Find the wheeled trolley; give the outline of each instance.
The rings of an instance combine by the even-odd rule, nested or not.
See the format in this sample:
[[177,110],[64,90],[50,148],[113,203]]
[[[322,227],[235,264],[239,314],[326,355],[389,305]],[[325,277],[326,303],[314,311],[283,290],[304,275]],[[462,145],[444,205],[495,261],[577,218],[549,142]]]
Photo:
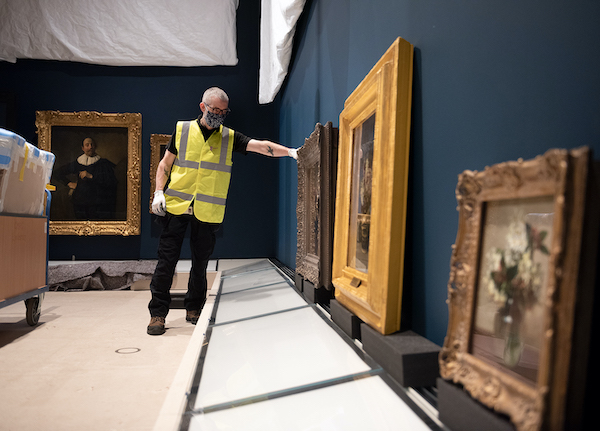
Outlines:
[[0,308],[2,308],[19,302],[24,301],[26,309],[26,321],[30,326],[34,326],[38,323],[41,313],[41,308],[45,293],[48,291],[48,285],[40,288],[21,294],[11,298],[0,301]]
[[38,323],[41,312],[41,307],[45,293],[49,288],[47,284],[48,257],[48,217],[50,202],[50,192],[46,189],[47,202],[43,216],[32,216],[28,215],[0,213],[0,309],[24,300],[26,308],[26,320],[29,325],[34,326]]
[[53,187],[49,185],[55,157],[52,153],[39,149],[14,132],[0,128],[0,308],[13,304],[21,300],[25,300],[27,322],[31,325],[37,324],[45,291],[47,291],[49,217],[51,196],[50,191]]

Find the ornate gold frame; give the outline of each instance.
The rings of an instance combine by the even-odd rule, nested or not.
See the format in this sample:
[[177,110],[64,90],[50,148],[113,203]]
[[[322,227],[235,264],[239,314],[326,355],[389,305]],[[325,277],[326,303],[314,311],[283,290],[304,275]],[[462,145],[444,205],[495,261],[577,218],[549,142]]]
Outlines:
[[119,220],[95,221],[90,220],[72,221],[50,221],[49,234],[54,235],[77,235],[81,236],[96,235],[140,235],[140,220],[141,138],[141,113],[102,113],[91,111],[71,112],[49,111],[36,111],[36,123],[38,138],[38,148],[48,151],[52,151],[52,128],[56,126],[103,128],[127,128],[127,153],[126,192],[127,198],[126,220]]
[[337,158],[337,129],[329,122],[324,126],[317,122],[315,129],[305,141],[304,145],[298,150],[298,198],[297,207],[298,239],[296,259],[296,272],[312,283],[317,288],[324,287],[328,290],[332,290],[331,277],[331,271],[333,247],[333,231]]
[[[448,287],[449,319],[447,335],[439,357],[441,377],[460,384],[477,400],[499,412],[507,414],[518,430],[565,430],[566,407],[569,397],[570,370],[576,357],[575,326],[576,305],[585,289],[581,289],[578,277],[586,201],[586,187],[590,161],[589,149],[584,148],[572,150],[551,150],[533,160],[504,162],[487,168],[482,172],[466,171],[460,175],[456,191],[459,215],[458,233],[451,260],[451,269]],[[537,301],[539,321],[542,326],[537,342],[540,346],[535,379],[522,378],[504,363],[496,363],[474,353],[474,314],[479,276],[488,272],[479,266],[485,253],[482,245],[484,232],[490,228],[485,221],[486,208],[499,202],[507,203],[512,209],[517,203],[545,198],[552,209],[551,242],[544,251],[548,256],[545,291]],[[576,397],[586,392],[579,386],[572,393]]]
[[[336,299],[363,321],[381,333],[387,334],[399,331],[401,308],[405,239],[412,92],[413,46],[399,37],[391,46],[346,101],[339,122],[339,144],[332,275]],[[352,175],[354,151],[353,140],[354,130],[375,114],[374,128],[371,206],[369,245],[369,266],[367,274],[349,265],[347,257],[352,239],[350,232],[351,215],[350,204],[352,189]]]
[[149,173],[150,179],[150,195],[149,212],[152,213],[151,207],[156,186],[156,175],[159,163],[161,159],[161,154],[164,154],[163,149],[168,145],[171,135],[163,134],[151,134],[150,139],[150,169]]

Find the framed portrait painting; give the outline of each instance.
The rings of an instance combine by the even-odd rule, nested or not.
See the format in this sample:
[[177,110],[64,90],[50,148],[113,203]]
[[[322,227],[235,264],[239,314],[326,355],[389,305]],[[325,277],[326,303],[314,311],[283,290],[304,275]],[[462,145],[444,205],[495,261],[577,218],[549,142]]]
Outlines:
[[141,113],[103,113],[87,111],[81,112],[36,111],[36,123],[39,148],[54,153],[56,158],[51,183],[57,189],[53,192],[50,214],[50,235],[136,235],[140,234]]
[[461,384],[474,398],[497,411],[508,415],[518,431],[546,429],[552,430],[575,429],[564,425],[572,420],[574,412],[567,407],[567,398],[577,399],[585,392],[580,388],[573,391],[575,381],[581,381],[582,365],[576,362],[580,356],[585,363],[587,344],[576,340],[586,339],[582,334],[589,330],[590,309],[585,310],[590,294],[589,285],[580,274],[580,259],[584,235],[597,236],[597,222],[589,224],[588,179],[591,165],[589,148],[569,150],[551,150],[531,160],[507,162],[488,167],[482,172],[466,171],[460,175],[456,191],[459,214],[459,223],[456,243],[453,249],[448,289],[449,317],[448,331],[440,357],[440,373],[443,378]]
[[332,274],[336,300],[380,333],[388,334],[399,331],[401,308],[407,204],[407,192],[412,94],[413,46],[399,37],[384,54],[346,101],[339,122],[339,143]]

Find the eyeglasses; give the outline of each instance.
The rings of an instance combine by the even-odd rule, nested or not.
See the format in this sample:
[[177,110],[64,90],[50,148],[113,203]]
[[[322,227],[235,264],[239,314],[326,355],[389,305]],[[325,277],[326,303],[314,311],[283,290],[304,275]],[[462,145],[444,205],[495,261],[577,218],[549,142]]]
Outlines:
[[228,115],[231,111],[229,108],[225,109],[225,110],[213,107],[206,103],[204,103],[206,106],[210,108],[213,112],[214,113],[218,115],[222,115],[224,116]]

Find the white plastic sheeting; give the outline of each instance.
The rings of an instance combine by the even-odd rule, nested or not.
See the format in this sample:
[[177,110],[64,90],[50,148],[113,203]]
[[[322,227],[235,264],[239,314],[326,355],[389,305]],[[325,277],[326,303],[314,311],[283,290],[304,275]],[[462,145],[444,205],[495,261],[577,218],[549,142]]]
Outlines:
[[239,0],[51,0],[0,0],[0,60],[15,62],[18,58],[62,60],[117,66],[208,66],[237,64],[236,37],[236,13]]
[[304,7],[305,0],[261,0],[261,40],[259,82],[259,103],[264,104],[272,102],[277,94],[287,74],[293,47],[293,40],[297,21]]

